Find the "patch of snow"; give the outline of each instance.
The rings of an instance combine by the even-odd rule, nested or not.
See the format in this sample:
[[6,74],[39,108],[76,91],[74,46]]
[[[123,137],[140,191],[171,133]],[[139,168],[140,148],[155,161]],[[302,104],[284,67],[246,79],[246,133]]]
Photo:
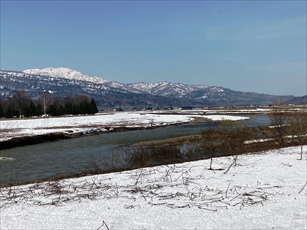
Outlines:
[[205,115],[204,117],[213,121],[228,120],[234,121],[243,120],[249,119],[249,117],[240,116],[224,115]]
[[0,157],[0,161],[11,161],[16,160],[14,158],[10,157]]

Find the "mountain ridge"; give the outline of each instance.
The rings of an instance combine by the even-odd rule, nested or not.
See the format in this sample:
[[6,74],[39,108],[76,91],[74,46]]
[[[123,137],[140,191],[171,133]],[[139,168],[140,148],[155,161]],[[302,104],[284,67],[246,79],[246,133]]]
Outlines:
[[8,96],[17,90],[25,90],[34,97],[38,97],[42,91],[47,91],[55,95],[73,95],[71,94],[86,95],[95,98],[97,105],[101,108],[121,107],[125,108],[144,107],[179,107],[188,106],[195,107],[218,106],[252,105],[252,104],[261,105],[267,105],[272,103],[275,99],[280,98],[286,101],[295,97],[293,96],[279,96],[247,92],[236,91],[222,87],[203,85],[192,85],[180,83],[175,83],[164,81],[153,83],[139,82],[141,83],[128,83],[126,84],[114,81],[110,81],[97,77],[88,76],[78,71],[62,67],[58,68],[49,67],[41,70],[37,69],[30,69],[22,71],[14,71],[0,70],[0,96],[4,97]]
[[170,93],[160,93],[163,91],[163,87],[165,88],[172,85],[172,88],[177,88],[177,94],[181,89],[182,93],[180,94],[192,92],[194,88],[205,88],[210,86],[196,85],[191,85],[179,83],[174,83],[166,81],[162,81],[151,83],[142,82],[138,83],[128,83],[126,84],[115,81],[110,81],[99,77],[95,77],[84,74],[76,70],[71,69],[63,67],[55,68],[49,67],[42,69],[31,69],[23,70],[22,72],[29,74],[41,75],[48,76],[66,78],[72,80],[80,80],[103,84],[105,83],[110,86],[116,88],[120,87],[125,88],[129,88],[129,90],[136,90],[136,92],[149,93],[156,95],[160,95],[165,96]]

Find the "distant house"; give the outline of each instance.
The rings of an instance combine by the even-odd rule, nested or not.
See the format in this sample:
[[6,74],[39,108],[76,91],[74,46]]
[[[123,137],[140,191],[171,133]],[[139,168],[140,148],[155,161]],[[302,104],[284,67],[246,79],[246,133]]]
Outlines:
[[115,107],[117,108],[113,109],[113,111],[125,111],[120,107]]

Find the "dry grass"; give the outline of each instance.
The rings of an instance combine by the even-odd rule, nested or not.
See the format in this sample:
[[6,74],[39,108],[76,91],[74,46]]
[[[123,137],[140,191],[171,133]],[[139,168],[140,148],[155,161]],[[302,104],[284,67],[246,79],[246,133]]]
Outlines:
[[[172,166],[164,166],[152,168],[139,169],[132,171],[127,174],[131,180],[128,184],[124,184],[113,182],[107,177],[88,177],[75,182],[68,179],[51,181],[31,184],[23,186],[14,186],[0,189],[0,199],[1,203],[0,210],[13,203],[26,203],[29,205],[46,206],[44,205],[61,206],[71,202],[81,202],[85,200],[108,199],[123,198],[125,203],[123,204],[126,209],[132,209],[136,208],[135,201],[140,200],[152,206],[165,206],[172,209],[176,209],[196,207],[205,211],[215,212],[221,209],[227,209],[233,207],[241,209],[246,206],[257,205],[263,205],[272,196],[276,195],[280,186],[272,186],[268,192],[268,188],[260,185],[233,185],[230,183],[219,187],[199,186],[195,182],[203,179],[199,176],[194,176],[192,167],[190,169],[174,165]],[[276,193],[272,193],[273,189]]]

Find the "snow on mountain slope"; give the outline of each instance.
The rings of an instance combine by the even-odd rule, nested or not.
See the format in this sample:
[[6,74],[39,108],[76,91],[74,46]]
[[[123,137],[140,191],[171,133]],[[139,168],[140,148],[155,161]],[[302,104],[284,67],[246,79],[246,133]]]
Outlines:
[[84,74],[78,71],[67,68],[62,67],[56,68],[51,67],[43,69],[28,69],[23,71],[23,73],[30,74],[51,76],[52,77],[57,77],[64,78],[72,80],[77,80],[91,82],[98,84],[103,84],[112,88],[117,89],[124,90],[133,93],[147,93],[158,96],[169,96],[179,98],[181,98],[188,94],[198,90],[208,89],[211,86],[199,85],[190,85],[179,83],[173,83],[165,81],[153,83],[145,83],[143,82],[139,83],[135,83],[125,84],[114,81],[108,81],[104,79],[97,77],[92,77]]
[[143,83],[145,82],[139,83],[135,83],[127,84],[129,87],[143,91],[145,93],[149,93],[154,95],[167,96],[174,96],[181,97],[196,90],[209,88],[208,87],[210,86],[200,85],[190,85],[179,83],[172,83],[164,81],[163,82],[149,83]]
[[74,79],[76,80],[87,81],[101,84],[107,82],[107,80],[98,77],[94,77],[86,75],[78,71],[67,68],[62,67],[56,68],[48,67],[50,68],[40,69],[28,69],[23,71],[24,73],[31,74],[42,75],[46,75],[54,77],[58,77],[65,78],[73,80]]

